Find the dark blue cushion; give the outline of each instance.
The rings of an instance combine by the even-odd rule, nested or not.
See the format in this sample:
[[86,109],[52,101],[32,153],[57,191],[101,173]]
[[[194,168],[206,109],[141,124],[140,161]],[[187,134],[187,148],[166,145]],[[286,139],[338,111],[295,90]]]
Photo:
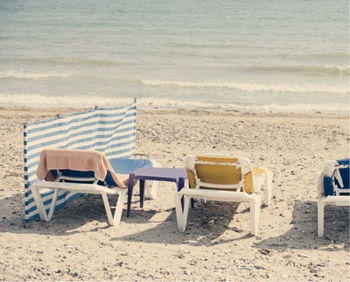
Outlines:
[[331,178],[325,176],[324,179],[324,192],[325,196],[333,195],[333,189],[332,182]]
[[[348,189],[350,188],[349,181],[350,174],[349,173],[350,169],[348,168],[343,168],[339,169],[342,179],[344,187],[344,189]],[[350,163],[350,159],[343,159],[336,161],[341,165],[349,165]],[[340,188],[340,186],[337,180],[334,181],[336,181],[336,185]]]
[[[92,171],[85,171],[67,170],[60,170],[63,176],[73,177],[86,178],[94,178],[94,172]],[[98,184],[101,185],[105,186],[105,182],[109,187],[113,187],[117,186],[113,178],[112,177],[111,172],[108,170],[105,178],[104,181],[98,181]],[[92,181],[78,181],[74,180],[74,181],[69,180],[65,180],[65,182],[72,183],[88,183],[90,184],[94,182]],[[55,170],[51,170],[51,172],[56,178],[57,176],[57,171]]]

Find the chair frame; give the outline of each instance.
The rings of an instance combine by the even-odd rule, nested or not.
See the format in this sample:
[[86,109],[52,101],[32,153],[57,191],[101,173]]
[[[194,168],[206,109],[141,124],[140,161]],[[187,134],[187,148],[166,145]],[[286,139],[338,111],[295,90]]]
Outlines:
[[[41,181],[34,184],[30,187],[40,216],[41,220],[49,222],[52,218],[55,208],[57,198],[59,191],[68,191],[80,193],[93,194],[98,194],[102,196],[103,201],[109,225],[118,226],[120,223],[123,207],[128,189],[115,187],[111,188],[97,184],[98,180],[94,177],[88,178],[65,176],[59,172],[55,182]],[[54,193],[50,207],[47,214],[40,193],[40,189],[49,189],[54,190]],[[116,205],[114,216],[112,214],[111,208],[109,204],[108,195],[119,195]],[[64,182],[66,181],[93,181],[93,184],[81,183]]]
[[[250,208],[250,218],[251,224],[250,233],[254,235],[258,235],[259,218],[260,216],[261,198],[260,194],[255,192],[251,194],[243,191],[244,187],[243,180],[244,175],[241,173],[241,181],[237,184],[215,184],[202,182],[197,176],[195,176],[196,184],[196,188],[185,188],[175,194],[175,199],[177,219],[179,230],[184,232],[186,228],[189,209],[190,200],[194,198],[199,199],[229,202],[249,202]],[[265,189],[263,191],[263,203],[269,206],[271,201],[271,196],[273,173],[265,168],[267,172],[267,181]],[[242,167],[237,163],[207,162],[200,161],[196,161],[195,164],[207,164],[229,166],[234,166],[238,168]],[[215,188],[216,190],[203,189],[202,187]],[[221,189],[231,189],[234,191],[226,191]],[[184,199],[184,204],[182,208],[182,196]]]
[[[318,208],[318,237],[323,237],[324,235],[324,210],[326,205],[346,206],[350,206],[350,196],[346,195],[339,195],[342,193],[350,193],[350,188],[348,189],[339,189],[335,182],[335,171],[334,171],[331,177],[332,181],[333,190],[336,194],[334,196],[328,195],[330,196],[325,196],[319,195],[317,206]],[[335,170],[341,168],[349,168],[349,165],[337,165],[335,169]],[[324,175],[323,171],[319,171],[319,178],[324,177]]]

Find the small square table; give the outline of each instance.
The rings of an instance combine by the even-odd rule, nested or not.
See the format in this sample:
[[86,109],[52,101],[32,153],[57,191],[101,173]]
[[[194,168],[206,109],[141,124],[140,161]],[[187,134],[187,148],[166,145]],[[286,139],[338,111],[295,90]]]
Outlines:
[[128,197],[127,210],[127,217],[129,217],[130,213],[131,204],[133,191],[133,183],[137,178],[140,182],[140,206],[142,209],[144,201],[144,197],[145,181],[147,180],[158,181],[175,182],[177,186],[177,191],[180,191],[184,186],[186,178],[187,180],[187,175],[185,169],[181,168],[162,168],[149,167],[143,168],[138,169],[129,175]]

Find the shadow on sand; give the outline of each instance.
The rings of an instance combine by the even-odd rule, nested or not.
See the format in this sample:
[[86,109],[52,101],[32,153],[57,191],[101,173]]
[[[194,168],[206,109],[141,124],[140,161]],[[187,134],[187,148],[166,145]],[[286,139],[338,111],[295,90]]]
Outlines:
[[[135,200],[132,204],[131,214],[129,218],[126,217],[126,203],[123,211],[121,228],[127,228],[127,224],[150,224],[151,228],[131,235],[119,237],[114,237],[110,240],[121,241],[138,241],[152,243],[175,244],[187,243],[193,245],[207,245],[220,244],[251,237],[247,231],[228,226],[235,215],[240,216],[236,212],[239,204],[219,203],[214,202],[209,204],[196,203],[196,207],[190,211],[190,215],[188,225],[185,233],[179,232],[177,228],[176,214],[174,208],[159,211],[153,210],[142,210],[138,208],[139,204],[137,194]],[[7,213],[0,216],[0,233],[34,234],[45,235],[65,236],[77,233],[92,232],[98,232],[104,229],[111,228],[115,228],[108,225],[104,206],[101,197],[94,195],[84,195],[76,199],[54,213],[52,220],[48,222],[36,220],[26,223],[24,220],[23,208],[23,194],[18,194],[12,197],[7,197],[0,200],[0,204]],[[242,236],[227,240],[214,241],[219,237],[228,229],[235,231],[238,235],[242,233]],[[166,218],[157,221],[155,219],[159,213],[165,213]],[[110,203],[112,207],[118,197],[110,197]],[[250,213],[248,208],[240,213]],[[144,205],[147,206],[147,200]]]
[[[126,236],[115,236],[110,239],[114,241],[138,241],[148,243],[177,244],[187,244],[195,246],[203,245],[208,246],[227,243],[252,237],[247,230],[242,230],[236,227],[231,227],[230,223],[234,217],[238,218],[244,213],[249,213],[249,208],[240,212],[236,211],[240,203],[223,203],[213,202],[206,204],[198,202],[190,212],[186,233],[178,232],[177,227],[175,208],[160,211],[150,210],[141,210],[137,208],[132,209],[130,218],[126,218],[126,205],[124,209],[122,219],[122,228],[127,228],[127,224],[150,224],[151,228]],[[1,209],[9,212],[0,216],[0,233],[37,234],[46,235],[64,236],[84,232],[98,232],[103,229],[112,228],[108,224],[102,199],[98,196],[90,195],[85,195],[73,201],[55,213],[53,218],[50,222],[36,221],[25,223],[23,212],[23,195],[18,194],[12,197],[6,197],[0,201]],[[325,238],[317,238],[317,201],[311,201],[303,202],[298,200],[294,202],[292,223],[293,227],[286,233],[253,243],[253,247],[261,249],[316,249],[330,251],[349,250],[349,207],[326,206],[325,213]],[[158,213],[165,213],[166,218],[156,221]],[[220,236],[229,230],[233,236]],[[117,198],[110,198],[110,205],[114,204]],[[134,202],[132,207],[138,207],[138,202]],[[87,223],[91,223],[88,227],[84,228]]]
[[[54,212],[53,218],[50,222],[40,221],[39,219],[28,222],[25,222],[24,217],[24,198],[22,194],[18,194],[12,197],[7,197],[0,200],[0,205],[3,210],[7,211],[6,214],[2,214],[0,220],[0,233],[10,232],[22,234],[41,234],[61,236],[77,233],[98,231],[109,227],[106,214],[102,199],[100,196],[94,195],[83,195],[60,209]],[[84,229],[76,230],[90,222],[94,222],[95,228]],[[114,208],[117,198],[118,197],[109,197],[110,204],[114,212],[113,206]],[[154,213],[143,213],[143,219],[147,220],[153,216]],[[122,221],[126,221],[126,205],[125,205],[122,217]]]
[[[190,210],[186,231],[182,232],[178,231],[177,226],[176,212],[174,208],[164,211],[169,213],[166,218],[158,222],[150,221],[157,224],[152,228],[145,230],[135,234],[122,237],[115,237],[111,240],[118,241],[140,241],[148,243],[173,244],[186,244],[196,246],[209,246],[231,242],[252,237],[249,233],[249,230],[242,230],[236,227],[229,226],[234,217],[238,217],[243,213],[249,213],[249,208],[241,212],[236,212],[240,203],[225,203],[211,202],[207,204],[201,203],[195,203],[195,208]],[[139,217],[144,215],[144,211],[132,211],[131,216],[138,222],[140,221]],[[228,230],[235,232],[236,236],[225,239],[219,237]]]
[[258,248],[269,249],[314,249],[332,251],[344,250],[349,250],[349,207],[339,207],[331,205],[326,206],[325,211],[325,236],[322,238],[318,238],[317,233],[317,201],[311,201],[303,202],[298,200],[294,203],[292,223],[293,227],[287,232],[281,235],[265,239],[253,245]]

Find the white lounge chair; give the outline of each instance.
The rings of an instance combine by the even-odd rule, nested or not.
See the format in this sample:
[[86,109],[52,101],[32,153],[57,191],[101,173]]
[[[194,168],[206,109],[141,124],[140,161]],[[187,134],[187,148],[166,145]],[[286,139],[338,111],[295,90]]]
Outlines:
[[[50,221],[55,210],[59,208],[56,204],[58,197],[65,198],[65,191],[80,193],[97,194],[102,196],[103,201],[107,216],[110,225],[119,225],[128,188],[127,184],[119,180],[107,158],[101,152],[91,151],[60,149],[46,149],[41,152],[39,164],[36,175],[41,181],[35,183],[30,188],[34,198],[41,220]],[[112,214],[108,199],[108,195],[119,195],[114,216]],[[48,193],[53,194],[50,206],[44,205],[43,198],[45,195],[45,189]],[[127,160],[137,162],[143,160]]]
[[[251,234],[257,235],[261,201],[266,205],[270,205],[273,174],[268,169],[252,166],[249,160],[242,158],[215,156],[187,156],[185,162],[190,188],[185,188],[175,194],[178,227],[181,231],[185,231],[187,222],[190,200],[194,198],[208,200],[234,202],[250,202],[251,227]],[[182,208],[181,198],[184,197],[184,204]],[[263,193],[263,199],[260,198]]]

